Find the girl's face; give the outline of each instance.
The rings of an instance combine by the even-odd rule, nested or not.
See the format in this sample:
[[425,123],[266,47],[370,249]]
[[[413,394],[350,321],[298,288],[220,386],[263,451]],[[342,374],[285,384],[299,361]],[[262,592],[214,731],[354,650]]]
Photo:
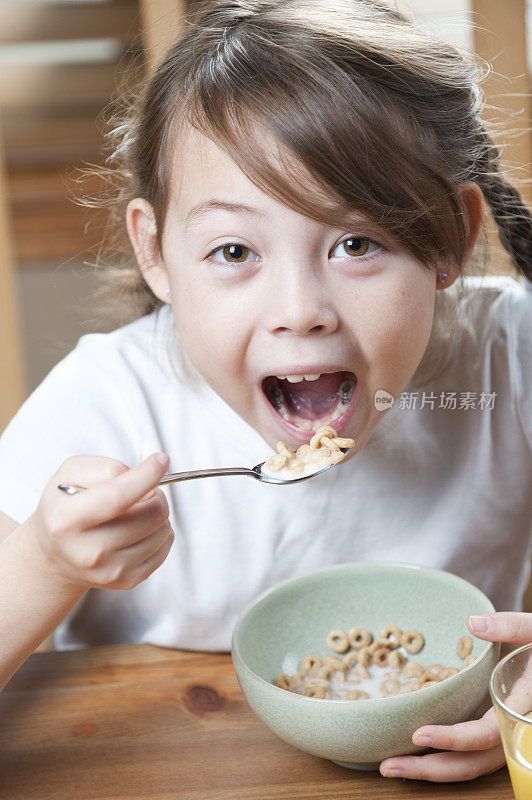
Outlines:
[[360,450],[385,413],[375,406],[375,393],[382,389],[397,398],[415,371],[426,348],[433,323],[436,277],[383,231],[355,212],[351,229],[332,228],[305,217],[259,190],[239,169],[229,156],[209,139],[191,130],[172,166],[171,194],[160,256],[154,250],[154,222],[151,208],[145,200],[133,200],[128,209],[128,228],[143,274],[157,297],[167,302],[166,290],[170,288],[172,306],[181,341],[192,363],[216,392],[273,446],[280,438],[294,445],[308,441],[318,426],[329,423],[342,435],[355,438],[355,451]]

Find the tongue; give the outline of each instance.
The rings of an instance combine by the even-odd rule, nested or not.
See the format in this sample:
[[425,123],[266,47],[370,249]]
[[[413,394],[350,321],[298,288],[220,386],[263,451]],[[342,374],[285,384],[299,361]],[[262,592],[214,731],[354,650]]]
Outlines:
[[299,383],[294,384],[284,380],[280,382],[284,397],[287,410],[298,416],[313,420],[324,416],[335,407],[338,401],[338,391],[344,380],[344,372],[337,372],[330,374],[322,374],[318,380],[310,382],[305,380]]

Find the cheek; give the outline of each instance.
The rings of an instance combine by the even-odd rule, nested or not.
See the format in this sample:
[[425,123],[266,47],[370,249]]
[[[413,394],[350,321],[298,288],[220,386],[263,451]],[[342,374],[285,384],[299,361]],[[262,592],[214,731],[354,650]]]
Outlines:
[[385,358],[389,368],[389,372],[401,386],[408,381],[415,371],[421,360],[426,349],[432,328],[434,312],[434,297],[426,296],[412,296],[407,293],[396,307],[391,318],[391,327],[383,339]]
[[173,282],[172,291],[174,315],[182,344],[188,356],[196,368],[215,389],[225,394],[224,387],[218,384],[226,382],[234,383],[243,372],[247,339],[245,330],[235,309],[230,303],[224,300],[224,293],[206,285],[203,281],[183,277]]
[[435,292],[431,276],[424,274],[409,285],[395,281],[382,289],[364,306],[372,312],[365,315],[357,332],[364,352],[365,359],[377,382],[381,384],[385,381],[388,391],[393,392],[402,389],[414,373],[425,351],[431,333],[434,311],[434,296]]

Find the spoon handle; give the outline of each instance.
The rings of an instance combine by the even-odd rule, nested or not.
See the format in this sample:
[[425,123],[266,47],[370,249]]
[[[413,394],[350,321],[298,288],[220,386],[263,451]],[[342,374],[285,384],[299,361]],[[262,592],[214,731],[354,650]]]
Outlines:
[[208,477],[215,477],[237,475],[235,476],[249,475],[253,477],[257,477],[253,470],[246,468],[234,467],[236,468],[223,468],[199,470],[167,474],[160,480],[159,485],[169,483]]
[[[249,476],[257,478],[259,476],[253,470],[246,468],[219,468],[167,474],[159,481],[159,486],[169,483],[190,480],[200,478],[239,475]],[[57,487],[68,494],[75,494],[87,488],[77,485],[61,484]]]

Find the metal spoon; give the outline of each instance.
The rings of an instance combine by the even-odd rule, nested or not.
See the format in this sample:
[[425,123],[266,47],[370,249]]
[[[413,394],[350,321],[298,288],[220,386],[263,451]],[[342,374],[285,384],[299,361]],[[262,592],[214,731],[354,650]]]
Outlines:
[[[277,478],[263,473],[262,468],[265,462],[264,461],[252,468],[237,467],[233,468],[224,468],[200,470],[168,474],[161,479],[158,485],[160,486],[169,483],[210,477],[233,476],[249,476],[266,483],[281,485],[291,484],[301,482],[321,474],[336,465],[328,465],[308,475],[289,477],[281,477]],[[61,484],[57,487],[68,494],[75,494],[86,488],[75,485]],[[341,448],[343,452],[347,455],[351,448]]]

